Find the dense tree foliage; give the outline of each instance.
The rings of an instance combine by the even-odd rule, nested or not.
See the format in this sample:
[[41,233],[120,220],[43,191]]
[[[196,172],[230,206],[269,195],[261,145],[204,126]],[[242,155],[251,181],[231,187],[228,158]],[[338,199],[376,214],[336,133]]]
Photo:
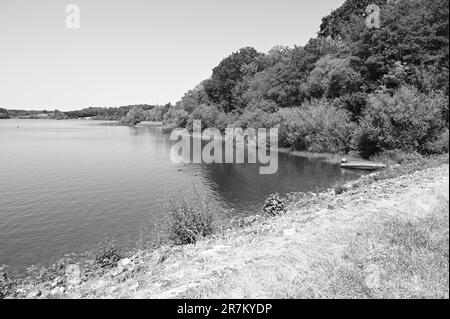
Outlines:
[[[244,48],[226,58],[214,69],[211,77],[189,92],[175,106],[154,108],[151,112],[151,119],[163,120],[167,125],[189,127],[194,119],[201,119],[205,127],[213,126],[223,130],[228,126],[259,127],[280,127],[280,144],[300,150],[342,152],[357,151],[366,156],[387,149],[400,149],[423,152],[436,152],[448,137],[449,51],[449,0],[347,0],[342,6],[323,18],[317,38],[312,39],[303,47],[275,47],[267,53],[260,53],[252,48]],[[366,9],[369,4],[380,5],[381,28],[368,28],[366,24]]]
[[368,155],[386,149],[400,149],[408,151],[418,151],[424,153],[429,153],[440,152],[436,149],[435,144],[446,128],[444,119],[442,115],[445,108],[448,108],[448,97],[440,93],[425,94],[419,92],[415,87],[402,87],[392,95],[387,92],[378,92],[370,97],[370,102],[364,112],[364,115],[354,136],[356,144],[355,146]]
[[351,22],[341,26],[342,30],[340,36],[350,46],[351,54],[360,58],[363,62],[361,72],[367,83],[369,89],[374,89],[383,84],[386,76],[392,76],[392,71],[399,65],[404,66],[403,78],[397,80],[421,87],[429,85],[430,75],[433,74],[437,77],[429,89],[444,89],[448,92],[449,48],[449,0],[400,0],[395,2],[391,1],[381,7],[381,29],[370,29],[366,27],[365,20],[351,14]]
[[235,102],[235,97],[233,93],[233,90],[239,82],[243,79],[244,73],[243,67],[246,65],[251,64],[259,54],[254,48],[246,47],[232,54],[221,62],[218,66],[213,69],[213,73],[210,79],[205,82],[204,87],[207,94],[210,100],[215,103],[221,104],[223,109],[227,112],[233,110]]
[[138,106],[133,106],[129,111],[126,115],[126,116],[121,119],[121,123],[132,126],[138,125],[137,124],[146,120],[148,114],[142,107]]
[[320,27],[319,36],[323,38],[330,37],[334,39],[339,38],[346,38],[346,27],[354,23],[355,17],[366,17],[366,8],[371,4],[375,4],[383,7],[390,1],[386,0],[347,0],[342,6],[335,10],[329,15],[322,19],[322,23]]

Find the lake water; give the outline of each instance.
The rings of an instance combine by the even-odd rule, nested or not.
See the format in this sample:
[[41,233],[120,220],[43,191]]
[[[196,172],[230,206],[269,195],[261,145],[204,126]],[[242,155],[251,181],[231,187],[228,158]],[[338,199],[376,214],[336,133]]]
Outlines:
[[345,171],[324,161],[279,154],[279,169],[275,175],[260,175],[258,164],[172,164],[169,154],[172,142],[156,127],[136,127],[108,126],[96,121],[10,120],[0,120],[0,264],[10,265],[12,269],[18,269],[34,264],[46,264],[68,253],[78,253],[96,248],[105,237],[114,236],[131,247],[139,236],[162,219],[166,193],[185,193],[195,187],[207,198],[210,204],[224,209],[219,217],[225,220],[235,216],[243,217],[258,212],[267,196],[275,192],[319,191],[331,186],[338,181],[353,179],[359,176],[356,172]]

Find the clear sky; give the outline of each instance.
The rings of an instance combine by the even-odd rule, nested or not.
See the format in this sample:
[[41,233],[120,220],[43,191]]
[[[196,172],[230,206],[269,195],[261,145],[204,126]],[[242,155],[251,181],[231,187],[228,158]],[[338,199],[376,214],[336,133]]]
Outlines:
[[[252,46],[265,53],[275,45],[304,45],[311,37],[315,37],[323,17],[341,5],[345,0],[113,0],[0,0],[0,107],[26,109],[72,110],[92,106],[117,106],[135,104],[163,104],[177,101],[187,91],[211,75],[212,68],[231,53],[245,46]],[[64,8],[71,3],[77,4],[80,9],[80,29],[67,29],[65,22],[67,15]]]

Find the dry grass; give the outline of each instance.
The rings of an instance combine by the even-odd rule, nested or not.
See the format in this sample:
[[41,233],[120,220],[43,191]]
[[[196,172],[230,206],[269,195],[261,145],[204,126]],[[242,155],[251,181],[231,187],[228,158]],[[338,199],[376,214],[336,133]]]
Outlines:
[[298,209],[293,209],[280,216],[263,219],[246,227],[234,229],[203,238],[203,233],[196,227],[204,223],[190,222],[190,215],[201,209],[176,199],[171,211],[181,215],[179,224],[169,224],[182,234],[194,227],[195,239],[202,239],[188,245],[162,248],[142,253],[135,270],[116,275],[113,270],[104,276],[90,280],[64,296],[70,298],[90,297],[103,298],[278,298],[449,298],[449,269],[448,265],[449,249],[449,197],[448,164],[431,169],[412,173],[410,166],[392,178],[382,178],[357,189],[352,189],[338,196],[328,195]]
[[339,298],[449,298],[449,238],[448,199],[440,199],[437,206],[423,216],[418,216],[423,209],[403,207],[399,209],[413,213],[406,217],[386,216],[382,222],[376,223],[368,223],[360,228],[357,236],[349,241],[341,258],[319,261],[320,267],[328,269],[325,275],[325,280],[321,280],[321,294],[326,297]]
[[[366,206],[363,212],[359,206],[347,211],[335,210],[330,214],[309,222],[303,228],[302,233],[290,238],[272,238],[266,234],[256,234],[251,245],[252,252],[242,256],[244,266],[232,275],[223,278],[218,277],[201,286],[189,290],[181,297],[245,298],[449,298],[449,216],[448,185],[437,187],[422,193],[414,193],[395,201],[373,202],[373,207]],[[283,221],[275,228],[283,228]],[[236,238],[230,238],[229,242],[235,242]]]

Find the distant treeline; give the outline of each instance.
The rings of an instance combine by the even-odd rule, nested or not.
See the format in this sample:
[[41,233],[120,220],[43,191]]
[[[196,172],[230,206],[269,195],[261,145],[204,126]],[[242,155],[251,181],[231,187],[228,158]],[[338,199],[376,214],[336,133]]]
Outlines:
[[153,105],[142,104],[140,105],[132,105],[117,107],[92,107],[81,109],[83,110],[75,111],[64,112],[68,118],[72,119],[81,118],[90,118],[98,120],[119,120],[126,116],[129,111],[133,108],[139,108],[145,111],[152,110],[155,106]]
[[16,110],[14,109],[8,110],[4,108],[0,108],[0,119],[16,118],[41,119],[71,119],[88,118],[96,120],[120,120],[125,117],[132,108],[138,108],[144,111],[148,111],[154,108],[156,106],[144,104],[132,105],[117,107],[93,107],[85,108],[80,110],[63,112],[58,110]]
[[0,119],[6,119],[10,118],[9,112],[5,109],[4,108],[0,108]]

